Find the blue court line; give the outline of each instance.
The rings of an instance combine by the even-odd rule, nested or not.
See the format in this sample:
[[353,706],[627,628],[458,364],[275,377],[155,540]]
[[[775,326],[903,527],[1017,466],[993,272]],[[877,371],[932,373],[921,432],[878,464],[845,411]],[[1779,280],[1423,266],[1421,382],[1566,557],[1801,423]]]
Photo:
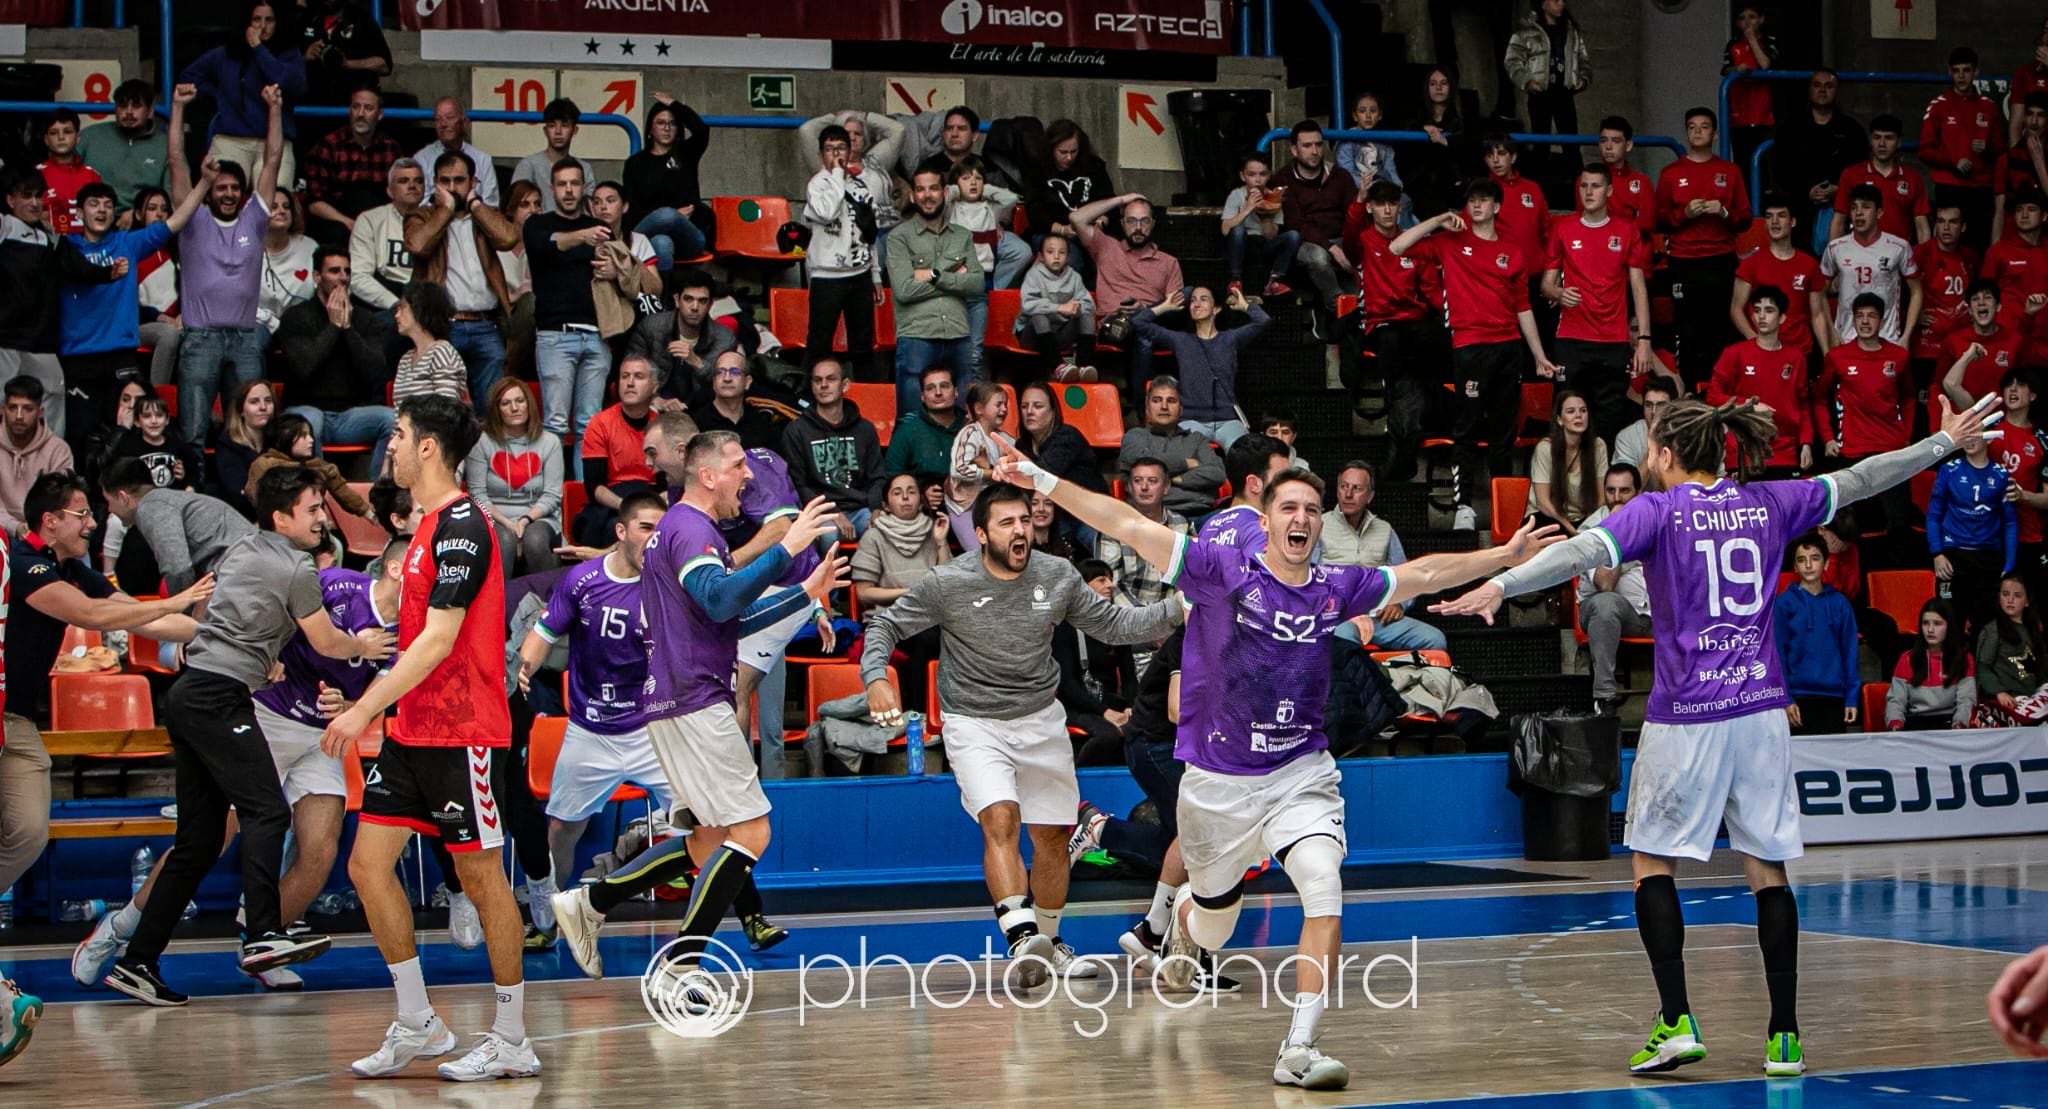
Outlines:
[[1612,1089],[1410,1102],[1379,1106],[1374,1109],[1411,1109],[1452,1104],[1471,1109],[1609,1109],[1804,1109],[1809,1102],[1817,1109],[1863,1109],[1871,1107],[1934,1109],[1962,1103],[2007,1109],[2048,1105],[2048,1063],[2014,1061],[1812,1076],[1796,1079],[1752,1079],[1691,1083],[1680,1077],[1635,1078],[1630,1086]]
[[[1803,929],[1861,938],[1943,944],[2023,954],[2039,942],[2040,921],[2048,918],[2048,893],[2019,889],[1863,878],[1845,883],[1819,883],[1799,889]],[[1468,898],[1346,903],[1343,932],[1345,943],[1406,947],[1408,941],[1635,929],[1632,892],[1621,891],[1572,894],[1509,894]],[[736,928],[718,936],[757,970],[791,970],[825,956],[856,962],[888,953],[919,964],[948,953],[979,962],[987,951],[1002,956],[994,919],[917,920],[874,916],[856,923],[796,928],[789,942],[756,956]],[[172,951],[160,967],[169,985],[195,996],[252,996],[262,991],[236,971],[229,952],[180,953]],[[374,945],[338,947],[299,969],[311,989],[383,989],[390,979]],[[49,1002],[115,1000],[106,988],[82,989],[70,980],[67,958],[9,959],[0,947],[0,972]],[[1299,906],[1258,895],[1248,899],[1230,948],[1267,947],[1293,943],[1301,922]],[[1681,891],[1686,921],[1692,925],[1754,925],[1754,903],[1745,886],[1687,887]],[[429,984],[483,983],[490,979],[485,951],[461,951],[441,940],[420,945],[420,955]],[[599,943],[610,976],[637,975],[674,933],[664,926],[647,935],[609,931]],[[1063,938],[1083,953],[1117,953],[1116,938],[1133,920],[1121,913],[1067,916]],[[559,945],[553,952],[523,960],[530,980],[578,979],[583,975]]]

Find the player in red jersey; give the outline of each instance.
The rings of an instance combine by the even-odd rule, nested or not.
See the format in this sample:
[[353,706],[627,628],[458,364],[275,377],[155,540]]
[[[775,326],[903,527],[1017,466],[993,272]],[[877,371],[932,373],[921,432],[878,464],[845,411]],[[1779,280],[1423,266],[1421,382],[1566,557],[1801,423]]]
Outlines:
[[1993,457],[2013,477],[2006,496],[2018,503],[2018,552],[2015,569],[2026,579],[2030,596],[2048,585],[2048,530],[2044,526],[2044,512],[2048,512],[2048,488],[2044,488],[2044,467],[2048,467],[2048,430],[2032,424],[2031,407],[2038,398],[2039,372],[2029,367],[2007,371],[1999,385],[2006,404],[2003,438],[1994,446]]
[[2008,145],[2015,146],[2020,144],[2020,118],[2026,98],[2033,93],[2048,92],[2048,19],[2044,19],[2030,61],[2017,69],[2010,83],[2006,107],[2009,123]]
[[1365,340],[1386,383],[1388,414],[1388,454],[1381,478],[1386,482],[1412,480],[1430,393],[1441,380],[1442,352],[1448,347],[1442,320],[1441,270],[1415,258],[1395,256],[1390,249],[1398,233],[1402,188],[1383,177],[1361,191],[1348,210],[1342,239],[1351,257],[1358,260]]
[[[1502,190],[1502,203],[1496,222],[1502,236],[1515,245],[1529,269],[1532,299],[1536,294],[1546,252],[1546,234],[1550,220],[1548,204],[1540,185],[1517,172],[1519,146],[1507,134],[1495,132],[1482,139],[1481,148],[1490,179]],[[1551,315],[1550,306],[1544,305],[1543,315]]]
[[1997,103],[1977,90],[1978,56],[1973,49],[1961,46],[1952,51],[1947,68],[1953,85],[1930,102],[1922,123],[1918,156],[1931,173],[1937,202],[1962,208],[1971,245],[1986,246],[1992,213],[1992,171],[2007,142]]
[[[1774,420],[1777,432],[1766,472],[1781,477],[1812,467],[1812,434],[1808,396],[1808,374],[1804,356],[1784,345],[1779,336],[1788,297],[1784,291],[1767,285],[1752,292],[1750,307],[1751,324],[1757,336],[1729,346],[1720,357],[1701,395],[1708,405],[1719,405],[1735,399],[1755,399]],[[1738,460],[1730,454],[1730,470],[1736,469]]]
[[[1909,441],[1909,357],[1905,348],[1879,337],[1887,311],[1883,299],[1872,292],[1857,296],[1852,304],[1853,340],[1833,347],[1825,356],[1821,373],[1812,391],[1813,408],[1810,423],[1821,435],[1825,457],[1847,464],[1906,446]],[[1897,532],[1908,527],[1913,510],[1909,487],[1900,484],[1874,498],[1885,519],[1885,530]]]
[[506,683],[504,587],[495,534],[487,516],[460,487],[458,470],[480,433],[468,405],[440,396],[417,396],[402,401],[388,450],[395,478],[427,512],[405,553],[399,620],[400,660],[325,730],[321,746],[331,756],[341,756],[393,702],[399,707],[377,759],[366,775],[361,822],[348,869],[397,992],[398,1014],[379,1050],[351,1065],[358,1077],[393,1076],[415,1061],[452,1052],[458,1041],[432,1008],[416,951],[411,910],[393,869],[413,833],[439,837],[448,848],[483,926],[497,1000],[494,1025],[462,1059],[439,1066],[441,1077],[458,1081],[535,1076],[541,1070],[523,1021],[522,921],[502,863],[503,818],[492,788],[492,764],[512,742]]
[[1464,214],[1448,211],[1403,232],[1388,248],[1397,258],[1409,255],[1442,269],[1452,337],[1456,412],[1451,433],[1455,445],[1452,477],[1455,529],[1476,529],[1471,490],[1477,479],[1482,443],[1491,475],[1510,474],[1526,347],[1542,377],[1557,377],[1557,367],[1545,356],[1529,302],[1527,274],[1532,261],[1523,257],[1496,225],[1503,194],[1494,180],[1479,180],[1466,187]]
[[1626,118],[1614,114],[1603,119],[1598,130],[1600,160],[1610,170],[1612,181],[1609,209],[1624,220],[1635,224],[1646,243],[1656,230],[1655,181],[1647,174],[1632,167],[1627,160],[1634,147],[1632,126]]
[[[1641,415],[1628,398],[1630,379],[1654,369],[1646,274],[1649,267],[1649,249],[1634,225],[1618,218],[1611,212],[1612,173],[1604,164],[1584,165],[1575,182],[1579,211],[1553,225],[1542,281],[1543,294],[1561,305],[1555,353],[1572,386],[1588,397],[1597,436],[1609,440]],[[1637,322],[1630,326],[1631,308]]]
[[1868,184],[1877,188],[1882,196],[1879,231],[1895,235],[1911,244],[1926,240],[1930,234],[1928,193],[1920,175],[1899,159],[1904,124],[1895,116],[1884,114],[1874,117],[1869,127],[1870,159],[1851,166],[1840,174],[1828,238],[1837,239],[1850,232],[1849,202],[1852,191],[1858,185]]
[[[2008,198],[2012,217],[2010,232],[1986,250],[1981,275],[1998,283],[2004,310],[2009,314],[2029,304],[2035,296],[2048,295],[2048,236],[2044,236],[2044,211],[2048,211],[2048,202],[2039,191],[2022,192]],[[2031,312],[2028,319],[2018,321],[2026,346],[2022,358],[2033,365],[2048,362],[2048,318]]]
[[1787,346],[1804,354],[1829,347],[1832,339],[1826,295],[1826,282],[1815,257],[1795,248],[1791,239],[1798,222],[1788,200],[1776,194],[1767,194],[1759,207],[1769,238],[1767,246],[1743,258],[1738,264],[1729,312],[1738,333],[1745,339],[1755,338],[1748,311],[1752,291],[1765,286],[1775,287],[1787,294],[1788,301],[1779,339]]
[[2048,297],[2031,298],[2017,315],[2004,308],[2004,297],[1996,284],[1982,278],[1970,286],[1966,293],[1970,325],[1953,330],[1942,344],[1937,366],[1943,370],[1942,390],[1952,402],[1960,395],[1980,396],[1989,391],[2010,370],[2019,366],[2023,340],[2022,327],[2027,318],[2039,315],[2048,302]]
[[1754,221],[1742,173],[1736,164],[1714,154],[1718,123],[1713,110],[1698,106],[1685,113],[1687,154],[1664,168],[1657,183],[1658,224],[1668,232],[1669,262],[1665,276],[1684,295],[1677,299],[1680,370],[1688,386],[1695,387],[1706,378],[1732,336],[1725,311],[1736,269],[1735,237]]
[[2035,92],[2025,97],[2024,108],[2015,120],[2017,126],[2014,143],[1998,163],[1993,182],[1994,208],[1991,238],[1994,243],[2003,238],[2008,196],[2031,192],[2039,193],[2048,179],[2048,151],[2044,151],[2044,131],[2048,131],[2048,92]]

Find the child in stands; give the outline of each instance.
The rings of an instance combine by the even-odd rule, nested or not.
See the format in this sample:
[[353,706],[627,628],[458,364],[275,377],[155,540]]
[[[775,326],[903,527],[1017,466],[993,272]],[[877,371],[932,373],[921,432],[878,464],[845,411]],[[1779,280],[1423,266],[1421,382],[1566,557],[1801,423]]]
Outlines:
[[1797,582],[1777,596],[1772,611],[1779,647],[1787,667],[1787,682],[1795,703],[1786,709],[1794,735],[1838,734],[1857,722],[1861,688],[1858,673],[1858,636],[1856,615],[1848,598],[1823,580],[1828,560],[1827,543],[1816,533],[1797,539],[1792,546]]

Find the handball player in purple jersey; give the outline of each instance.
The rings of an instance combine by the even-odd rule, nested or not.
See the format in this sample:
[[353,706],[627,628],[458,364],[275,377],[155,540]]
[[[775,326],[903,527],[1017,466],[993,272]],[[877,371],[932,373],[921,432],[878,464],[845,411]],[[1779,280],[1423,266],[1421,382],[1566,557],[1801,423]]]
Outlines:
[[1743,476],[1759,473],[1770,457],[1776,427],[1770,411],[1747,399],[1714,407],[1695,400],[1673,400],[1650,435],[1641,470],[1650,488],[1602,522],[1433,611],[1490,616],[1506,597],[1547,589],[1589,570],[1642,562],[1660,624],[1655,645],[1655,676],[1630,786],[1625,842],[1633,852],[1636,914],[1660,997],[1660,1013],[1645,1047],[1629,1061],[1636,1073],[1666,1071],[1701,1060],[1708,1054],[1687,997],[1683,959],[1684,925],[1674,878],[1679,858],[1707,860],[1724,820],[1756,898],[1758,935],[1771,1005],[1764,1066],[1767,1076],[1796,1076],[1805,1070],[1796,1015],[1798,915],[1784,863],[1803,854],[1786,707],[1792,703],[1774,637],[1771,603],[1784,550],[1793,539],[1832,519],[1839,509],[1900,484],[1962,447],[1982,441],[1995,395],[1957,413],[1943,397],[1940,431],[1914,445],[1864,459],[1848,469],[1809,480],[1745,482],[1716,477],[1729,435],[1737,442]]
[[1312,563],[1322,529],[1322,481],[1309,471],[1287,470],[1263,485],[1263,552],[1187,537],[1147,519],[1126,503],[1091,493],[1044,471],[1006,444],[996,478],[1037,490],[1083,522],[1153,562],[1190,602],[1182,666],[1181,711],[1174,754],[1187,764],[1178,804],[1180,840],[1190,882],[1176,893],[1168,925],[1167,952],[1156,973],[1168,988],[1184,989],[1197,973],[1199,951],[1219,949],[1230,940],[1242,903],[1245,868],[1276,856],[1301,896],[1303,919],[1292,1024],[1271,1071],[1276,1084],[1336,1090],[1348,1085],[1348,1067],[1317,1049],[1317,1027],[1330,995],[1328,977],[1340,951],[1345,837],[1341,778],[1321,725],[1330,682],[1327,639],[1346,621],[1520,563],[1554,540],[1551,529],[1523,528],[1504,546],[1481,551],[1429,556],[1400,566],[1372,568]]

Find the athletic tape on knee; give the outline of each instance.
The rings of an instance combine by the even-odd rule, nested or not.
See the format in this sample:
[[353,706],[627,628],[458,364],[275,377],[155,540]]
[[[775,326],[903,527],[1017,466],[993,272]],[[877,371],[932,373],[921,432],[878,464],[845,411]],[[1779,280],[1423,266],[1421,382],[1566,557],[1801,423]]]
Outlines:
[[1327,835],[1315,835],[1297,842],[1286,851],[1281,865],[1300,895],[1305,918],[1341,916],[1343,891],[1341,873],[1343,850],[1336,840]]

